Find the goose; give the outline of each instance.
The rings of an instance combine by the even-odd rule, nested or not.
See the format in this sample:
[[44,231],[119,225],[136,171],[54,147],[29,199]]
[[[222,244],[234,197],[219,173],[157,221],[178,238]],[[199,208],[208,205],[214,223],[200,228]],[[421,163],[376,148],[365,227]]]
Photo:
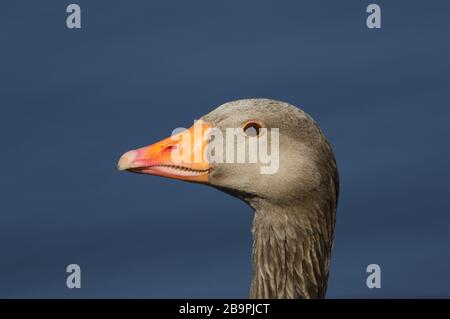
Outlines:
[[[255,98],[239,100],[223,104],[208,114],[201,117],[202,128],[219,130],[225,134],[226,128],[239,128],[245,139],[257,136],[264,130],[278,129],[278,140],[279,163],[277,172],[269,174],[261,174],[262,162],[248,163],[209,162],[208,158],[192,163],[179,163],[173,161],[173,151],[179,147],[179,140],[169,137],[149,146],[129,151],[121,156],[118,163],[118,170],[160,176],[209,185],[240,199],[249,205],[253,210],[252,280],[250,290],[250,298],[261,299],[273,299],[324,298],[326,293],[339,189],[339,179],[337,166],[333,150],[321,129],[311,117],[302,110],[290,104],[270,99]],[[212,139],[194,135],[192,142],[191,155],[207,148]],[[188,131],[194,131],[192,126]]]

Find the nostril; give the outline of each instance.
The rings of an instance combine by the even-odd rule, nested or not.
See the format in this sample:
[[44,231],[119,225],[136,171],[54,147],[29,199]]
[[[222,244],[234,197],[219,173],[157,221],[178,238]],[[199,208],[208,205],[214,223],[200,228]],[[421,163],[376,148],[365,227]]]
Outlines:
[[174,150],[177,149],[177,145],[170,145],[166,147],[165,147],[162,152],[163,153],[165,154],[170,153]]

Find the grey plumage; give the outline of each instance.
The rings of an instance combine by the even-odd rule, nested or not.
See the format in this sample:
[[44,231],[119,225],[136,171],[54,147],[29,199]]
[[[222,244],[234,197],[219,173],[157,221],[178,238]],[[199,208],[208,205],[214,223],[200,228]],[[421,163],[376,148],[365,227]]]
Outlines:
[[254,209],[253,231],[253,276],[250,294],[250,298],[323,298],[326,292],[339,187],[338,173],[335,159],[331,146],[314,120],[301,110],[286,103],[265,99],[250,99],[231,102],[223,105],[202,118],[223,130],[228,127],[240,127],[248,120],[257,120],[263,122],[267,128],[280,128],[280,169],[275,175],[259,175],[258,164],[217,164],[209,177],[210,184],[245,201]]

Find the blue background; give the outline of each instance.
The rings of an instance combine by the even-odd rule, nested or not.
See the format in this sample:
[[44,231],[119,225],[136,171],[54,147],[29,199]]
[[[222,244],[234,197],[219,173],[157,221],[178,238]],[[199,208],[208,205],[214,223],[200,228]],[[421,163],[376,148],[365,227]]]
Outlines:
[[[450,1],[376,1],[382,7],[382,29],[370,30],[365,26],[367,1],[236,1],[161,1],[77,1],[82,10],[82,30],[70,30],[65,26],[67,1],[3,1],[0,6],[0,297],[117,297],[184,298],[247,297],[251,278],[251,210],[243,203],[212,188],[153,177],[116,172],[116,161],[124,151],[151,143],[169,135],[175,127],[189,127],[194,120],[222,103],[240,98],[265,97],[286,101],[303,108],[316,119],[334,146],[342,181],[328,297],[450,297],[450,258],[449,149]],[[382,288],[370,290],[365,286],[367,264],[378,263],[382,269]],[[76,263],[82,267],[82,289],[66,288],[66,265]]]

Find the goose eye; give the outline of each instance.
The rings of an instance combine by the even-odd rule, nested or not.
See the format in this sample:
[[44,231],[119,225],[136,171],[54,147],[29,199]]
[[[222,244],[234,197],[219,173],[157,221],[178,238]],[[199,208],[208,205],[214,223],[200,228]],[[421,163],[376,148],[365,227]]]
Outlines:
[[245,124],[243,130],[246,135],[250,137],[254,137],[259,135],[260,133],[261,125],[255,122],[250,122]]

